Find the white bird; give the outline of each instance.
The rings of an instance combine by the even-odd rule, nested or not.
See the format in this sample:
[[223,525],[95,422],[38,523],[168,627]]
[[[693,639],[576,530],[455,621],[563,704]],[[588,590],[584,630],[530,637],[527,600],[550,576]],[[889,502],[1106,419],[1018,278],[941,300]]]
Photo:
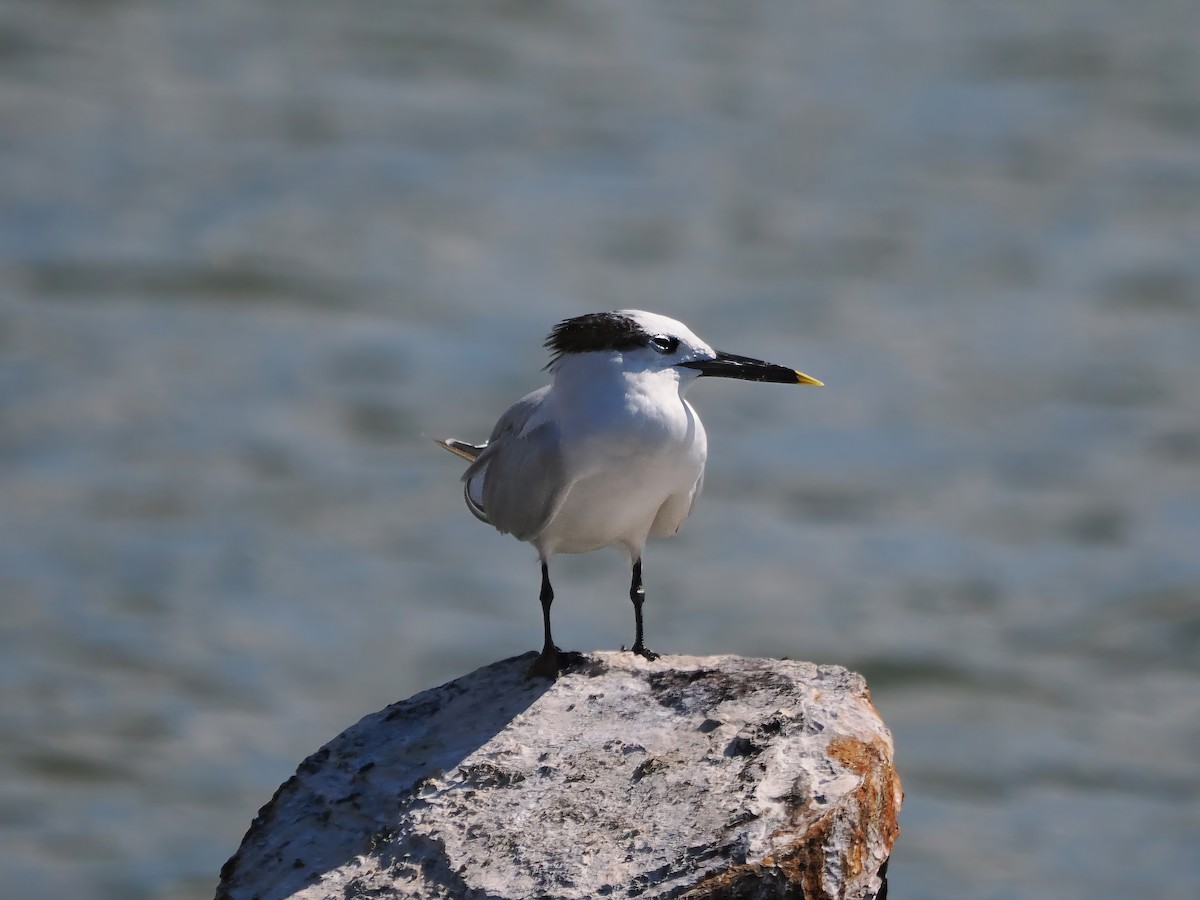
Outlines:
[[707,452],[705,428],[684,393],[699,376],[716,376],[775,383],[822,385],[820,381],[793,369],[714,350],[678,320],[640,310],[624,310],[571,317],[556,325],[545,342],[553,382],[523,397],[500,416],[487,443],[476,445],[453,439],[439,440],[440,445],[471,463],[463,476],[465,503],[477,518],[536,547],[540,563],[544,644],[528,675],[556,676],[562,662],[551,635],[550,609],[554,596],[547,566],[556,553],[585,553],[613,545],[626,551],[632,566],[631,597],[636,618],[633,652],[652,660],[658,656],[644,646],[642,553],[647,537],[668,537],[676,533],[693,508],[702,488]]

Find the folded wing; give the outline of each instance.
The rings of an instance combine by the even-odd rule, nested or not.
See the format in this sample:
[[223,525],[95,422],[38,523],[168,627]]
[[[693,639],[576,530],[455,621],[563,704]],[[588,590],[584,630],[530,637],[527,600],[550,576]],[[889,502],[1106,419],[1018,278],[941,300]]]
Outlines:
[[[533,540],[545,527],[560,507],[570,487],[565,478],[559,430],[553,422],[548,421],[529,427],[548,390],[548,386],[525,396],[502,415],[486,445],[481,446],[476,457],[464,474],[464,496],[468,507],[476,516],[504,533],[510,533],[520,540]],[[447,446],[453,453],[459,450]]]

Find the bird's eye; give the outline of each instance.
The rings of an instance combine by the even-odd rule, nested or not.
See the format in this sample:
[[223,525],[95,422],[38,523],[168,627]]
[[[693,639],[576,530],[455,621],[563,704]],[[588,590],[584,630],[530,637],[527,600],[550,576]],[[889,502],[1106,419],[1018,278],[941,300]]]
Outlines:
[[658,352],[664,354],[674,353],[678,349],[679,343],[679,339],[675,337],[666,335],[660,335],[649,338],[649,345]]

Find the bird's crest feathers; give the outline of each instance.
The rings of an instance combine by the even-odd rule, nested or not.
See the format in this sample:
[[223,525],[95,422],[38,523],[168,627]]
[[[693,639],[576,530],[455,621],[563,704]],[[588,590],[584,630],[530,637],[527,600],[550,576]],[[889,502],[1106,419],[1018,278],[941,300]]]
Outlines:
[[648,335],[642,325],[629,315],[619,311],[592,313],[563,320],[555,326],[543,346],[553,354],[545,369],[552,369],[564,354],[611,350],[631,350],[645,345]]

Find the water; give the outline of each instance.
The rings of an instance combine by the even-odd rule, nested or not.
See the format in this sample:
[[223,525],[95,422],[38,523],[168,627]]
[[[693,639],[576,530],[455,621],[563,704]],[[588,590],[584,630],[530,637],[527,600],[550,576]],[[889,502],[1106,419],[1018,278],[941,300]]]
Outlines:
[[[792,655],[861,669],[895,738],[907,796],[891,876],[897,895],[931,898],[1195,897],[1200,874],[1200,332],[1200,14],[1191,2],[893,3],[867,12],[840,4],[555,4],[56,2],[0,6],[0,717],[0,865],[12,896],[205,898],[256,810],[304,756],[366,712],[539,642],[534,554],[473,521],[459,500],[456,464],[430,436],[482,437],[507,403],[541,383],[542,336],[562,316],[629,305],[677,315],[717,346],[798,366],[829,384],[821,390],[704,382],[691,395],[707,422],[712,452],[705,496],[683,533],[646,554],[648,638],[662,652]],[[565,647],[616,647],[632,638],[623,563],[614,552],[557,561],[556,635]]]

